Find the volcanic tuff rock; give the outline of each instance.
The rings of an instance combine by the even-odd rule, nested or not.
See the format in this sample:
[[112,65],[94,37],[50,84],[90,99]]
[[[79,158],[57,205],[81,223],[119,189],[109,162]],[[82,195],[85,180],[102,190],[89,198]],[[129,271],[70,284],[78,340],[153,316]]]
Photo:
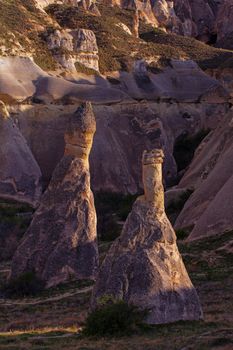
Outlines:
[[[138,160],[144,148],[150,149],[163,146],[166,156],[164,166],[164,178],[167,184],[173,183],[177,173],[175,161],[173,157],[173,148],[176,138],[185,133],[195,134],[201,129],[214,128],[225,113],[228,108],[226,91],[221,87],[218,81],[209,77],[200,70],[194,62],[173,60],[170,66],[155,74],[148,71],[144,61],[136,61],[133,72],[116,72],[107,76],[108,78],[79,75],[71,80],[49,75],[38,67],[30,58],[9,57],[0,59],[0,91],[7,99],[11,98],[18,101],[24,100],[24,104],[11,107],[12,114],[35,157],[43,173],[43,179],[47,184],[55,167],[62,157],[64,148],[64,133],[70,114],[74,113],[80,101],[90,100],[95,102],[94,108],[98,126],[90,161],[93,190],[108,190],[126,193],[134,193],[141,189],[141,168]],[[148,100],[141,102],[137,100]]]
[[93,195],[90,189],[90,179],[88,158],[92,144],[93,138],[96,128],[95,120],[92,110],[91,105],[88,103],[80,106],[74,114],[70,116],[69,121],[65,135],[65,149],[64,156],[59,163],[55,170],[48,188],[42,197],[40,206],[34,216],[31,224],[28,230],[25,234],[13,258],[12,265],[11,276],[12,280],[27,271],[34,271],[38,277],[46,282],[48,287],[55,285],[68,280],[73,277],[77,279],[91,279],[95,278],[98,266],[98,252],[96,238],[96,216]]
[[98,48],[95,35],[93,31],[85,29],[70,30],[68,29],[58,30],[58,29],[53,32],[48,34],[46,39],[49,49],[52,50],[54,56],[59,63],[65,68],[72,70],[76,70],[75,63],[78,62],[87,67],[98,71],[99,67],[98,60],[99,60],[98,53]]
[[37,205],[42,191],[41,182],[41,172],[27,144],[25,139],[11,118],[10,118],[4,103],[0,100],[0,137],[1,141],[0,148],[0,160],[1,164],[0,171],[0,198],[3,198],[27,203],[33,206]]
[[156,324],[174,322],[180,320],[196,320],[202,318],[202,313],[197,294],[189,278],[176,244],[176,235],[164,211],[164,194],[162,182],[162,171],[163,153],[160,148],[149,152],[145,151],[143,155],[143,173],[144,195],[137,199],[127,219],[120,237],[112,245],[104,261],[98,276],[93,292],[92,303],[94,308],[98,303],[98,299],[108,294],[116,299],[122,299],[129,303],[137,305],[141,308],[150,310],[146,321],[151,324]]
[[233,5],[232,0],[224,0],[221,5],[217,16],[216,24],[218,36],[218,42],[217,42],[219,47],[225,47],[223,48],[233,49]]
[[186,203],[175,224],[176,229],[184,228],[192,229],[189,240],[196,239],[233,229],[232,204],[233,203],[231,190],[232,182],[233,152],[233,114],[231,110],[221,121],[216,129],[205,138],[197,150],[194,159],[179,185],[179,188],[192,187],[196,190]]

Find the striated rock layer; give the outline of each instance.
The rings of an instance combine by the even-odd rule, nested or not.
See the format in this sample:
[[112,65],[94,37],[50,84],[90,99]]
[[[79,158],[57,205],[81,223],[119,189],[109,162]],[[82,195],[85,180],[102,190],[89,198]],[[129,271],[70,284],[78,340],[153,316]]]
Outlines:
[[92,303],[93,307],[97,306],[99,298],[109,294],[117,299],[122,299],[149,311],[146,321],[150,324],[160,324],[184,320],[199,320],[202,316],[202,311],[196,291],[189,278],[176,244],[176,235],[164,211],[164,194],[162,182],[162,172],[163,152],[159,149],[149,152],[144,152],[143,159],[143,173],[144,195],[137,199],[130,214],[127,219],[120,237],[112,246],[103,263],[93,292]]
[[32,206],[37,206],[42,191],[41,182],[41,171],[32,154],[27,144],[25,139],[13,121],[9,116],[8,112],[3,102],[0,100],[0,137],[1,141],[0,150],[0,160],[1,164],[0,171],[0,198],[28,203]]
[[34,271],[38,277],[47,283],[47,287],[55,285],[68,280],[73,277],[77,279],[94,279],[98,268],[98,254],[96,238],[96,216],[93,195],[90,188],[90,178],[88,157],[92,146],[93,137],[96,127],[94,115],[90,104],[85,104],[80,107],[77,110],[70,118],[65,135],[65,153],[55,170],[48,188],[42,198],[40,206],[36,212],[31,224],[13,258],[11,274],[11,278],[15,278],[27,271]]
[[233,161],[233,113],[231,110],[221,121],[218,127],[207,136],[202,142],[196,151],[195,156],[189,168],[182,179],[179,184],[179,189],[188,188],[193,188],[195,191],[185,204],[185,205],[178,217],[175,224],[176,229],[184,229],[191,232],[188,240],[194,240],[212,235],[216,235],[222,232],[233,229],[233,218],[232,214],[233,204],[233,198],[231,189],[233,181],[232,173]]

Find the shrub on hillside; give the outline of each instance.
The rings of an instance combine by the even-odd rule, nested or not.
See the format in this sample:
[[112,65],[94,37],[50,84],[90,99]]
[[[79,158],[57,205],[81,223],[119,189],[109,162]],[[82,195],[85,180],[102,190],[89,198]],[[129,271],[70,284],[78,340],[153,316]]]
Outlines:
[[99,304],[97,308],[88,315],[83,333],[88,336],[122,336],[131,334],[136,332],[145,327],[145,325],[143,322],[148,312],[139,310],[136,306],[127,304],[127,303],[121,300],[109,300],[103,302]]
[[11,297],[20,297],[33,296],[37,294],[43,290],[45,286],[43,281],[40,280],[32,270],[31,272],[27,272],[12,280],[4,287],[3,291],[6,296]]

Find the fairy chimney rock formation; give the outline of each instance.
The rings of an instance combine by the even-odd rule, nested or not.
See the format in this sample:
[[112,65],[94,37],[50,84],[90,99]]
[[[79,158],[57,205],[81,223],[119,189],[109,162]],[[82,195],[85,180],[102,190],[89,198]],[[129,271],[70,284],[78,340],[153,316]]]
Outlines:
[[90,178],[88,157],[92,146],[93,138],[96,128],[95,118],[93,114],[91,104],[85,103],[80,106],[73,115],[71,115],[65,135],[65,150],[64,155],[55,170],[48,188],[42,197],[41,203],[33,218],[32,222],[28,230],[25,234],[13,258],[11,273],[11,280],[28,271],[34,271],[38,278],[46,282],[47,287],[53,286],[71,279],[95,279],[96,274],[98,267],[98,254],[96,228],[96,215],[93,195],[90,188]]
[[164,157],[164,152],[160,149],[156,149],[150,152],[145,151],[143,154],[142,163],[142,170],[143,178],[144,194],[145,200],[152,206],[156,209],[156,214],[159,215],[163,214],[165,209],[164,204],[164,191],[162,181],[162,165]]
[[126,221],[121,235],[112,245],[101,267],[92,296],[92,307],[95,308],[101,298],[107,295],[117,299],[123,299],[128,303],[136,305],[143,309],[149,310],[146,322],[150,324],[161,324],[185,320],[197,320],[202,318],[202,311],[196,291],[191,282],[176,244],[176,235],[164,211],[164,193],[162,181],[162,164],[164,156],[162,149],[156,149],[152,151],[144,151],[142,163],[143,171],[144,195],[137,199]]
[[1,141],[0,148],[0,160],[1,164],[0,171],[0,198],[26,203],[36,208],[42,191],[41,178],[41,171],[30,149],[29,148],[25,139],[11,118],[7,109],[4,103],[0,100],[0,137]]

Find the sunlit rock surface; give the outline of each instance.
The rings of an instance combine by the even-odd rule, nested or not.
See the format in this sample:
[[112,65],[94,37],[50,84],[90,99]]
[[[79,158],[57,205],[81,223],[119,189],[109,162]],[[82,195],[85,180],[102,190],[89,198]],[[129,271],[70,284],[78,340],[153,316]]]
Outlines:
[[137,199],[127,219],[120,237],[112,245],[101,267],[93,293],[92,301],[93,307],[97,306],[99,298],[109,295],[117,299],[122,299],[129,303],[137,305],[141,308],[150,310],[146,320],[150,324],[160,324],[184,320],[199,320],[203,315],[197,294],[189,278],[176,244],[176,235],[164,211],[164,194],[162,182],[162,172],[163,152],[159,149],[143,153],[143,173],[144,195]]
[[11,274],[12,280],[27,271],[34,271],[39,278],[46,282],[48,287],[55,285],[68,280],[74,277],[77,279],[91,279],[95,278],[98,266],[98,256],[96,230],[96,216],[93,195],[90,188],[90,184],[89,163],[88,158],[92,144],[93,138],[96,128],[95,119],[90,104],[85,104],[80,106],[74,114],[70,117],[65,134],[65,150],[64,155],[54,171],[51,181],[47,189],[42,198],[40,206],[34,216],[31,224],[28,230],[25,234],[13,258]]

